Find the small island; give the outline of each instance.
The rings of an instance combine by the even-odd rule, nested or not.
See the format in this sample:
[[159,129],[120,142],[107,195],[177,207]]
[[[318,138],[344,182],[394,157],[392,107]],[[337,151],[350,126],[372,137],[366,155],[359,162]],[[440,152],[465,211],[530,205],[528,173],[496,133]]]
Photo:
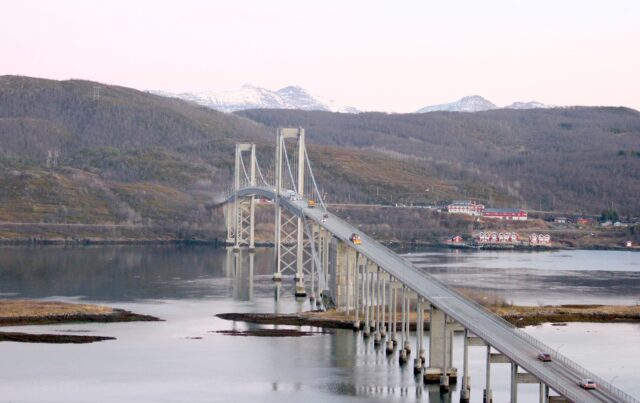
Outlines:
[[[159,321],[162,320],[152,316],[133,313],[129,311],[97,305],[72,303],[53,301],[27,300],[6,300],[0,300],[0,326],[14,326],[83,323],[97,322],[102,323],[144,321]],[[116,339],[112,337],[58,334],[36,334],[16,332],[0,332],[0,341],[47,343],[88,343]]]

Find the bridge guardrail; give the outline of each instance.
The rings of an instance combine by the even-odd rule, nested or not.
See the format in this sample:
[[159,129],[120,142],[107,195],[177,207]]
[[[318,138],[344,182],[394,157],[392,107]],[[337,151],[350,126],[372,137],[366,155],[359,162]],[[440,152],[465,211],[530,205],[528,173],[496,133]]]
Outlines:
[[[543,351],[551,354],[552,358],[579,373],[585,378],[591,378],[599,385],[599,389],[604,390],[625,403],[638,403],[639,400],[622,391],[568,358],[528,334],[502,318],[496,315],[480,304],[466,297],[456,290],[448,286],[430,274],[415,270],[438,287],[449,293],[455,294],[459,300],[468,305],[472,305],[487,313],[493,320],[515,333],[523,340],[533,346],[539,351]],[[558,385],[558,387],[553,387],[554,390],[570,399],[579,401],[579,397],[572,392]],[[500,343],[488,335],[478,330],[477,335],[485,340],[491,345],[497,348]],[[382,245],[380,245],[383,249],[387,249],[401,264],[411,263],[391,251]],[[527,361],[521,355],[516,352],[511,352],[511,354],[519,357],[522,362]],[[374,240],[365,234],[362,235],[375,243]],[[235,195],[236,192],[230,192]]]
[[[495,320],[501,322],[503,326],[508,327],[522,338],[541,352],[545,352],[550,354],[554,360],[561,362],[575,371],[583,374],[583,378],[590,378],[595,381],[599,388],[608,392],[625,403],[638,403],[639,400],[616,387],[558,352],[504,319],[490,311],[485,307],[473,300],[466,297],[456,290],[447,286],[433,276],[427,273],[420,272],[426,277],[442,286],[446,287],[449,291],[456,294],[460,299],[481,309],[493,316]],[[577,378],[576,382],[580,381]]]

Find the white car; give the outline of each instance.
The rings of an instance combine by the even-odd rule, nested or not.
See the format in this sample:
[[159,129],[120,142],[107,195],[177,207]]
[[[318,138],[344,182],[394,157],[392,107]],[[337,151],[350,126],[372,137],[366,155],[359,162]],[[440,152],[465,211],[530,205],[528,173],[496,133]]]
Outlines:
[[296,192],[292,190],[286,190],[285,193],[288,198],[293,201],[299,200],[300,199]]
[[596,389],[596,384],[593,380],[586,378],[587,379],[582,379],[579,381],[579,385],[584,389]]

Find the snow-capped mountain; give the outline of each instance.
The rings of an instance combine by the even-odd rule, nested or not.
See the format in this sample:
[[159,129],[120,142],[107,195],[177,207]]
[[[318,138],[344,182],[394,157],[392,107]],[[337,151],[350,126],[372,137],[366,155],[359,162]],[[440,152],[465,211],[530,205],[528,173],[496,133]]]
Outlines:
[[481,96],[475,95],[461,98],[460,100],[454,102],[430,106],[424,107],[417,111],[417,113],[422,113],[438,111],[467,112],[475,112],[499,109],[525,109],[548,108],[552,108],[555,106],[547,105],[535,101],[525,102],[515,102],[502,108],[494,104]]
[[158,95],[181,98],[223,112],[231,112],[248,109],[288,109],[315,110],[348,113],[359,113],[356,108],[342,105],[332,100],[312,94],[299,86],[290,86],[274,91],[250,85],[244,85],[241,89],[229,91],[184,93],[176,94],[159,91],[152,92]]
[[454,102],[430,106],[424,107],[417,111],[417,113],[423,113],[437,111],[473,112],[483,111],[495,109],[498,109],[498,106],[478,95],[462,97],[460,100]]
[[514,102],[511,104],[504,107],[504,109],[536,109],[541,108],[539,109],[553,108],[553,106],[534,101],[529,101],[531,102]]

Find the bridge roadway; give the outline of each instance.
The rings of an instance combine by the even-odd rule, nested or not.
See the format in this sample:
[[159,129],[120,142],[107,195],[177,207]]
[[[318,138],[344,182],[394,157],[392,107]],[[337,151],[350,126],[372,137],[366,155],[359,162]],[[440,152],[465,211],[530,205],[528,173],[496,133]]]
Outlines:
[[[532,374],[552,389],[574,402],[621,402],[614,391],[605,389],[604,385],[599,385],[597,390],[584,390],[578,384],[578,380],[591,377],[584,370],[569,363],[567,359],[554,351],[544,351],[551,354],[554,359],[550,362],[543,362],[537,359],[540,348],[539,342],[479,305],[471,301],[432,276],[421,271],[412,264],[345,221],[331,214],[326,222],[322,222],[323,210],[316,208],[308,208],[305,200],[294,201],[282,196],[279,204],[295,215],[309,218],[352,247],[409,288],[441,310],[528,372]],[[238,193],[239,197],[254,195],[274,199],[276,195],[274,189],[261,187],[241,189]],[[363,242],[359,245],[353,245],[349,240],[352,233],[359,233]],[[632,398],[626,401],[639,402]]]

